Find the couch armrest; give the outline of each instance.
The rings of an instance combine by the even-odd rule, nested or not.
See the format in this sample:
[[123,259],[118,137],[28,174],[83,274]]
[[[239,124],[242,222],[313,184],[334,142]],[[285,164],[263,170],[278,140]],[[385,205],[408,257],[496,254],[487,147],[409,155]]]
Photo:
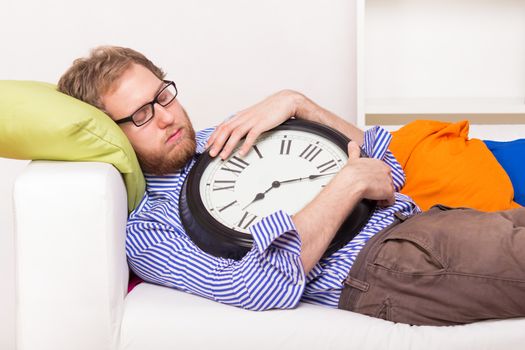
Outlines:
[[125,252],[125,229],[127,214],[126,192],[121,176],[112,165],[101,163],[34,161],[28,165],[26,170],[17,178],[14,191],[17,294],[17,350],[70,350],[117,349],[125,295],[127,291],[128,273]]

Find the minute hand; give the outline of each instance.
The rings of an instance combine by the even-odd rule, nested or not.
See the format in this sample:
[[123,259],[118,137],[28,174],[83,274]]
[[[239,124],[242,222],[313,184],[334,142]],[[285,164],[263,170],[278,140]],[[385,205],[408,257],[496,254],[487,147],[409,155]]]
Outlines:
[[279,181],[281,184],[286,183],[296,182],[308,179],[311,180],[315,179],[319,177],[331,175],[335,175],[337,173],[335,172],[331,172],[333,173],[322,174],[318,174],[310,175],[306,177],[297,178],[281,181]]

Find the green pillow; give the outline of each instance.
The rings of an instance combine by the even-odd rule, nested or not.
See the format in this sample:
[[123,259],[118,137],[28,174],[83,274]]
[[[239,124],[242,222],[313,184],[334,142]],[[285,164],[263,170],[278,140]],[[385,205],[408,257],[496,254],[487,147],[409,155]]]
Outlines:
[[123,174],[128,196],[128,207],[130,211],[138,205],[144,194],[145,188],[144,178],[134,151],[125,134],[105,113],[86,103],[57,91],[55,85],[46,83],[30,81],[0,81],[0,157],[23,159],[35,159],[77,161],[91,161],[111,163]]

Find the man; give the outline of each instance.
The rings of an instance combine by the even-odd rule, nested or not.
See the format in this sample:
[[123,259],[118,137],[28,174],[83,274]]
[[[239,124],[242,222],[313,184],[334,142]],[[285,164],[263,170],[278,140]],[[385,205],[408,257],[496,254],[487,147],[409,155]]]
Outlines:
[[[284,90],[238,113],[218,126],[195,133],[185,111],[176,98],[177,91],[174,83],[164,79],[164,73],[140,53],[126,48],[102,47],[93,50],[90,57],[77,60],[59,81],[59,90],[100,108],[119,124],[135,149],[146,178],[147,188],[143,201],[130,215],[127,228],[127,255],[131,269],[146,281],[176,288],[221,302],[253,310],[295,307],[300,300],[354,311],[399,322],[415,324],[447,324],[464,323],[491,318],[517,317],[525,314],[525,211],[519,210],[492,215],[466,210],[436,210],[416,216],[397,226],[390,225],[420,212],[414,202],[398,192],[404,183],[404,172],[388,149],[390,135],[379,127],[363,132],[297,92]],[[269,241],[256,235],[273,238],[266,244],[257,244],[239,261],[214,257],[198,249],[185,233],[179,218],[178,197],[184,180],[195,161],[195,154],[209,149],[211,155],[226,159],[244,136],[240,154],[247,154],[258,135],[291,117],[320,122],[340,131],[353,140],[348,146],[349,161],[320,193],[306,206],[292,217],[279,210],[250,228],[256,242]],[[379,201],[379,206],[363,229],[352,241],[329,257],[321,258],[339,227],[358,202],[365,198]],[[474,221],[491,228],[491,236],[478,241]],[[367,152],[370,158],[359,158],[359,145]],[[486,254],[487,262],[478,262],[479,254]]]

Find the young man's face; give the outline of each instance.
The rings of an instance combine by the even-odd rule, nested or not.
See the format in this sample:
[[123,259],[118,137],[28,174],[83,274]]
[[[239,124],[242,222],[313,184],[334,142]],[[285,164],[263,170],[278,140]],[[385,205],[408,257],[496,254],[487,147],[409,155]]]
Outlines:
[[[119,124],[130,141],[138,157],[144,173],[161,174],[171,173],[183,167],[195,152],[195,133],[186,112],[176,99],[165,107],[155,104],[154,117],[147,123],[139,127],[130,122]],[[165,86],[164,82],[158,78],[149,70],[142,65],[134,64],[125,71],[121,78],[117,80],[106,94],[102,96],[102,101],[106,110],[113,120],[119,120],[130,115],[145,104],[153,100],[161,88]]]

